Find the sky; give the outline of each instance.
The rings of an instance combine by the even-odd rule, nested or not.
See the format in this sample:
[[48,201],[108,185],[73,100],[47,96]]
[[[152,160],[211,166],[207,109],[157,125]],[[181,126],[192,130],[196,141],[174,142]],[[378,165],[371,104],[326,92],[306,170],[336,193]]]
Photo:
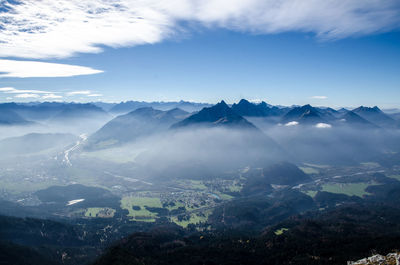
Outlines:
[[244,98],[254,101],[263,101],[277,105],[310,104],[318,106],[349,107],[377,105],[384,108],[400,108],[400,2],[396,0],[229,0],[170,0],[166,1],[144,0],[58,0],[32,0],[20,1],[0,0],[0,102],[57,101],[70,101],[89,102],[94,101],[117,102],[129,100],[158,101],[177,101],[182,100],[213,103],[223,100],[232,103]]

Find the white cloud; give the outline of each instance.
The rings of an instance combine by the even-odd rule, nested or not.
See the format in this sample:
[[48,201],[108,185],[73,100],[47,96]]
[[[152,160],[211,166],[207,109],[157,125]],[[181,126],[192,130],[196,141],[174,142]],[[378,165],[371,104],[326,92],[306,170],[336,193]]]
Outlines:
[[[24,98],[31,98],[52,99],[60,99],[64,97],[56,94],[57,92],[44,91],[40,90],[32,90],[18,89],[11,87],[2,87],[1,89],[0,87],[0,92],[7,94],[16,94],[15,98],[23,99]],[[10,97],[5,98],[8,100],[12,100],[14,98]]]
[[296,126],[300,123],[296,121],[292,121],[287,123],[284,125],[288,127],[292,126]]
[[363,35],[390,30],[399,27],[400,17],[399,13],[400,7],[398,0],[230,0],[170,0],[166,1],[152,0],[56,0],[23,0],[16,4],[5,1],[0,3],[13,11],[0,13],[0,57],[10,56],[28,58],[43,58],[68,57],[78,52],[91,53],[102,52],[102,46],[118,47],[160,42],[164,39],[186,31],[181,22],[194,22],[210,28],[222,28],[259,34],[265,34],[294,31],[311,32],[324,39],[334,39],[357,35]]
[[56,95],[52,93],[48,94],[44,95],[43,94],[42,99],[59,99],[64,98],[60,95]]
[[317,128],[322,128],[320,129],[331,128],[332,126],[332,125],[325,123],[319,123],[314,126]]
[[313,99],[317,99],[321,100],[329,98],[326,96],[315,96],[311,97]]
[[15,90],[15,88],[11,87],[2,87],[1,89],[0,87],[0,92],[4,92],[7,93],[7,92]]
[[104,95],[100,94],[89,94],[86,96],[91,97],[101,97]]
[[69,92],[68,91],[67,96],[84,95],[90,95],[91,93],[91,91],[89,90],[83,90],[79,91],[75,91]]
[[23,93],[25,94],[19,94],[14,97],[16,98],[39,98],[41,97],[37,94]]
[[[87,75],[100,73],[103,71],[82,66],[63,64],[52,63],[33,61],[28,61],[8,60],[0,59],[0,77],[17,77],[21,78],[36,77],[67,77],[81,75]],[[0,46],[0,55],[2,50],[2,46]]]
[[0,92],[1,92],[9,94],[20,94],[27,93],[44,94],[51,93],[51,92],[39,90],[26,90],[16,89],[12,87],[2,87],[4,88],[0,88]]

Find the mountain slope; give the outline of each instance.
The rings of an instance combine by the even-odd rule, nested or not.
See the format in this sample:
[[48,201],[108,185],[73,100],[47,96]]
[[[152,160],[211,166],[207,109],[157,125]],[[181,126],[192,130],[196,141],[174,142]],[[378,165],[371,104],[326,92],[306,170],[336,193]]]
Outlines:
[[50,149],[59,150],[73,143],[77,140],[77,137],[71,134],[62,134],[60,133],[56,134],[46,133],[48,134],[32,133],[23,136],[17,137],[7,138],[0,141],[0,150],[2,150],[0,156],[19,155],[23,155],[37,153]]
[[15,112],[11,110],[3,108],[0,108],[0,125],[25,125],[30,124],[32,123],[28,121],[19,115]]
[[376,125],[368,121],[352,111],[348,111],[347,113],[342,116],[341,117],[340,122],[342,122],[342,124],[346,124],[350,126],[361,128],[379,128]]
[[395,127],[396,125],[396,121],[389,116],[383,112],[376,106],[372,108],[368,107],[361,106],[361,107],[354,109],[353,112],[372,123],[377,125],[381,127]]

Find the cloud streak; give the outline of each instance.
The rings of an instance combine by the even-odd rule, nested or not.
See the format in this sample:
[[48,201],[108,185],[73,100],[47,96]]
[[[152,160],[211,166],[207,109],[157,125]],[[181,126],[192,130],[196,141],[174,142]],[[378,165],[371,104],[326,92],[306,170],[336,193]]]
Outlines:
[[329,98],[326,96],[313,96],[310,98],[314,99],[318,99],[321,100]]
[[[66,92],[54,92],[41,90],[37,90],[17,89],[13,87],[0,87],[0,93],[9,94],[15,94],[14,98],[22,99],[27,98],[34,98],[46,100],[56,100],[61,99],[65,96],[70,97],[80,96],[93,97],[101,97],[104,95],[99,93],[94,93],[90,90],[81,90]],[[8,99],[12,99],[12,97],[8,97]],[[64,94],[64,96],[62,95],[60,94]]]
[[[88,67],[73,65],[53,63],[34,61],[28,61],[10,60],[0,59],[0,78],[3,77],[32,78],[30,77],[67,77],[83,75],[88,75],[101,73],[104,71],[93,69]],[[0,44],[0,54],[3,49]]]
[[78,53],[97,53],[102,51],[101,46],[124,47],[159,42],[189,29],[183,27],[181,22],[189,22],[211,28],[220,28],[258,34],[267,34],[292,31],[311,32],[323,39],[335,39],[358,35],[363,35],[390,30],[399,27],[400,15],[400,3],[396,0],[327,0],[323,1],[315,0],[174,0],[167,1],[145,0],[115,0],[111,1],[99,0],[24,0],[17,5],[4,0],[2,4],[11,11],[0,13],[0,57],[45,58],[55,58],[68,57]]
[[26,93],[22,93],[24,94],[19,94],[14,97],[16,98],[40,98],[40,95],[36,94]]
[[91,93],[91,91],[89,90],[83,90],[79,91],[73,91],[66,93],[68,97],[69,96],[84,95],[90,95]]
[[9,94],[19,94],[28,93],[43,94],[47,94],[51,92],[39,90],[26,90],[16,89],[12,87],[2,87],[4,88],[0,88],[0,92],[6,93]]
[[[15,94],[14,98],[21,99],[28,99],[33,98],[37,99],[50,100],[57,100],[62,98],[64,97],[54,92],[39,90],[32,90],[18,89],[11,87],[2,87],[1,86],[0,91],[1,92],[5,94]],[[12,100],[13,98],[14,97],[6,97],[7,100]]]

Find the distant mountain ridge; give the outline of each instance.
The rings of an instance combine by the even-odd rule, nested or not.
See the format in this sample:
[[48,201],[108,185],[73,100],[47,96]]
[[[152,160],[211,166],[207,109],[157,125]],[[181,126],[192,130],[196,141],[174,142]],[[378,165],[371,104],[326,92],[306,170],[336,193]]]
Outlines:
[[7,111],[19,115],[21,121],[21,118],[27,121],[50,121],[48,120],[58,121],[62,119],[87,118],[91,118],[95,116],[101,116],[106,117],[109,115],[103,109],[90,103],[74,103],[52,102],[35,103],[28,104],[20,103],[6,103],[0,104],[0,115]]
[[211,106],[211,104],[205,103],[197,103],[185,101],[181,101],[177,102],[155,102],[133,101],[128,101],[119,103],[112,107],[109,111],[112,113],[118,114],[127,113],[135,110],[139,108],[150,107],[161,110],[169,110],[175,108],[179,108],[185,111],[190,112],[198,111],[205,107]]

